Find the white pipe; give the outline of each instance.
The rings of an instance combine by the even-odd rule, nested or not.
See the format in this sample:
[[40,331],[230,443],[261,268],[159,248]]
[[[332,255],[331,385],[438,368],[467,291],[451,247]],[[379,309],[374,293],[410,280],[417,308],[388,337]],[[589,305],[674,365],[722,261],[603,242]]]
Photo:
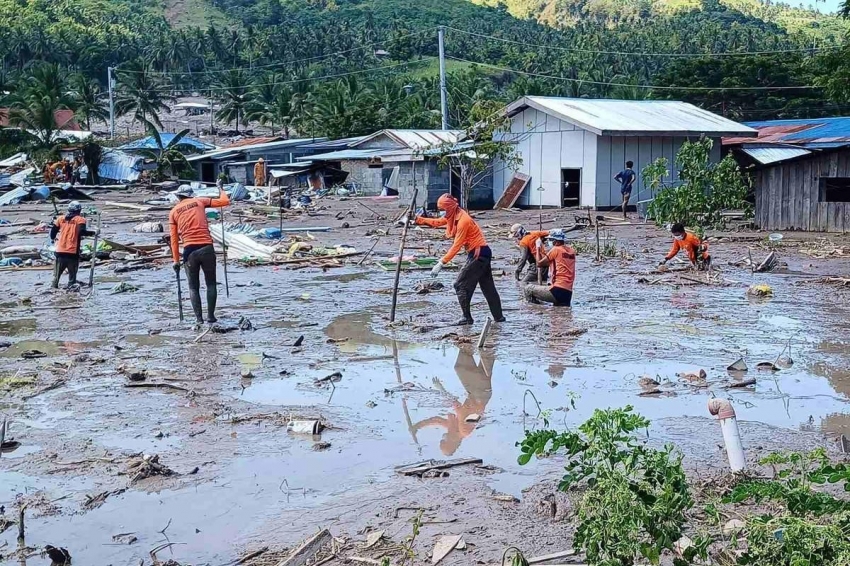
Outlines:
[[734,408],[729,400],[713,398],[708,401],[708,409],[710,414],[717,417],[720,423],[730,467],[733,473],[741,472],[745,467],[745,457]]

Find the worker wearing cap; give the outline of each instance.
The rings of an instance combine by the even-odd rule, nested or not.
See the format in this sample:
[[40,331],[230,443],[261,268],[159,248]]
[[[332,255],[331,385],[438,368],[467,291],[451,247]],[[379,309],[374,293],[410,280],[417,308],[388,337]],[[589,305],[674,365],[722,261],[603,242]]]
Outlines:
[[[510,236],[516,240],[521,252],[520,260],[515,271],[515,277],[517,281],[522,281],[526,283],[532,282],[537,280],[537,270],[534,253],[537,241],[547,237],[550,231],[537,231],[527,232],[521,224],[514,224],[510,230]],[[541,274],[543,282],[548,279],[548,268],[544,268]],[[528,262],[531,265],[523,278],[522,272]]]
[[565,234],[560,230],[552,230],[547,238],[553,243],[552,249],[546,254],[542,244],[539,240],[535,252],[536,264],[540,267],[550,267],[551,281],[550,286],[531,284],[527,285],[524,290],[525,299],[533,303],[546,302],[558,306],[570,307],[575,276],[576,251],[565,243]]
[[454,284],[454,288],[464,317],[456,324],[461,325],[470,325],[474,323],[471,314],[471,299],[478,285],[486,299],[494,320],[502,323],[504,319],[500,298],[494,282],[491,263],[492,253],[480,228],[470,215],[460,207],[456,199],[449,194],[442,194],[437,201],[438,210],[446,212],[444,217],[434,219],[417,216],[415,221],[416,225],[425,225],[433,227],[446,227],[446,237],[453,239],[453,244],[448,251],[433,268],[431,274],[435,278],[445,265],[449,263],[463,247],[467,253],[467,261],[460,270]]
[[264,160],[262,157],[260,157],[254,168],[254,186],[265,186],[266,182],[266,168]]
[[51,243],[55,243],[55,260],[52,287],[57,289],[60,278],[64,271],[68,270],[68,287],[78,284],[76,279],[80,261],[81,241],[84,236],[93,236],[94,232],[86,230],[86,220],[81,214],[81,206],[79,202],[73,201],[68,204],[68,213],[53,220],[49,234]]
[[215,311],[217,299],[216,264],[216,256],[206,216],[206,208],[228,206],[230,199],[219,184],[219,198],[194,197],[194,192],[189,185],[182,185],[175,194],[179,200],[169,214],[170,242],[175,273],[179,271],[181,265],[179,249],[179,242],[183,242],[183,262],[187,276],[191,302],[198,326],[204,323],[200,297],[200,273],[203,269],[206,287],[207,311],[207,320],[210,324],[217,322]]
[[711,262],[711,258],[708,252],[708,244],[702,241],[696,234],[686,231],[684,225],[680,223],[672,224],[671,233],[673,237],[673,243],[671,249],[659,265],[663,266],[671,259],[677,255],[680,251],[684,250],[689,258],[691,265],[700,270],[708,269]]

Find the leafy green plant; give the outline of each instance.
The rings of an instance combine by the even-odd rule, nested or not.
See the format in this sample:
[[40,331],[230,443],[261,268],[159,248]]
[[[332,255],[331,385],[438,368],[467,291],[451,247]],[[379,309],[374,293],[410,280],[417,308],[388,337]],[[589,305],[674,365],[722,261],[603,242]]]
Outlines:
[[[583,485],[586,490],[577,505],[579,523],[574,541],[575,549],[584,551],[590,564],[596,566],[631,566],[639,555],[657,565],[663,550],[672,548],[681,535],[686,513],[692,506],[693,502],[682,466],[682,456],[668,446],[661,450],[651,448],[639,441],[637,431],[648,428],[650,422],[628,406],[621,409],[597,410],[576,432],[547,430],[526,433],[525,439],[519,444],[521,453],[517,460],[522,466],[536,456],[541,457],[561,451],[567,454],[566,472],[558,486],[563,492]],[[705,546],[693,549],[690,553],[704,552]]]
[[804,519],[793,517],[758,517],[747,522],[747,548],[737,561],[738,565],[757,566],[844,566],[850,563],[850,514],[844,513],[825,524],[820,524]]
[[775,479],[771,480],[755,479],[748,479],[738,483],[724,499],[725,503],[739,503],[750,499],[756,502],[768,500],[783,503],[790,513],[797,517],[814,516],[822,516],[843,511],[850,511],[850,502],[836,498],[826,493],[814,491],[813,485],[844,482],[844,491],[850,491],[850,466],[843,463],[831,463],[824,449],[818,449],[807,453],[792,452],[774,453],[760,460],[761,465],[772,465]]
[[[422,517],[423,511],[419,510],[417,514],[413,517],[411,534],[406,537],[402,543],[401,548],[402,555],[397,566],[404,566],[412,563],[416,556],[413,547],[416,539],[420,533],[422,522]],[[384,557],[381,561],[381,566],[390,566],[390,561],[389,557]]]
[[147,150],[143,150],[139,152],[149,159],[155,161],[157,167],[155,176],[158,180],[166,178],[167,175],[180,175],[181,171],[191,170],[191,166],[179,148],[182,140],[189,133],[190,129],[184,129],[173,137],[167,144],[163,144],[160,133],[149,123],[148,134],[153,137],[157,147],[157,151]]
[[[749,214],[751,208],[746,198],[750,188],[750,180],[741,171],[734,159],[728,155],[718,163],[711,163],[710,154],[713,143],[710,139],[704,138],[696,142],[684,142],[676,158],[681,182],[678,186],[660,187],[648,209],[648,213],[659,225],[680,222],[690,226],[701,226],[722,227],[724,222],[722,211],[730,209],[743,209]],[[667,174],[666,161],[660,158],[642,170],[644,183],[656,188],[661,186],[663,177]]]

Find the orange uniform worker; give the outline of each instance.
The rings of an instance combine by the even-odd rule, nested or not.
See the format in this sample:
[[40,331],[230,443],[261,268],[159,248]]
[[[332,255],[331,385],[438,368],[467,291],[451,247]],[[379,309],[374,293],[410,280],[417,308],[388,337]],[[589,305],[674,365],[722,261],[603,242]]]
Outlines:
[[81,206],[79,202],[73,200],[68,206],[67,214],[54,220],[50,232],[51,243],[55,243],[55,260],[52,287],[57,289],[60,278],[64,271],[68,270],[68,288],[78,283],[76,279],[80,261],[81,241],[84,236],[93,236],[95,232],[87,231],[85,218],[81,216]]
[[551,286],[531,284],[525,286],[524,291],[525,298],[532,303],[546,302],[558,306],[570,307],[572,298],[575,273],[576,254],[573,248],[565,244],[565,234],[560,230],[552,230],[547,238],[553,242],[553,248],[546,254],[541,246],[535,249],[536,264],[541,267],[551,267]]
[[[537,240],[546,238],[550,232],[544,230],[527,232],[521,224],[515,224],[511,227],[510,236],[517,240],[517,245],[521,251],[521,255],[520,260],[515,271],[515,277],[517,281],[522,281],[526,283],[537,281],[537,268],[534,254]],[[548,277],[548,268],[542,269],[542,279],[545,281]],[[530,267],[523,278],[522,272],[527,263]]]
[[263,158],[261,157],[255,165],[254,168],[254,186],[265,186],[266,182],[266,168],[265,163]]
[[704,242],[696,235],[686,231],[684,225],[680,223],[676,223],[671,228],[671,232],[673,236],[673,243],[669,252],[659,265],[664,265],[668,261],[677,255],[683,249],[687,254],[691,264],[701,270],[707,269],[710,266],[711,258],[708,252],[708,244]]
[[183,242],[183,262],[187,276],[191,302],[198,326],[204,323],[200,297],[200,273],[203,269],[206,287],[207,311],[207,321],[211,324],[216,322],[215,309],[217,300],[216,257],[206,215],[206,208],[228,206],[231,200],[219,186],[219,198],[194,197],[194,191],[189,185],[183,185],[175,193],[179,200],[169,214],[170,242],[175,272],[179,271],[181,263],[178,243]]
[[438,210],[445,211],[445,217],[433,219],[417,216],[415,220],[415,224],[436,227],[446,227],[446,237],[454,240],[449,250],[432,269],[432,276],[436,277],[445,265],[452,260],[463,247],[467,253],[467,259],[457,276],[454,285],[463,316],[457,325],[470,325],[474,323],[471,314],[471,300],[477,285],[481,288],[495,322],[504,322],[501,301],[494,282],[491,263],[492,253],[480,228],[467,212],[461,209],[456,199],[449,194],[442,194],[437,201]]

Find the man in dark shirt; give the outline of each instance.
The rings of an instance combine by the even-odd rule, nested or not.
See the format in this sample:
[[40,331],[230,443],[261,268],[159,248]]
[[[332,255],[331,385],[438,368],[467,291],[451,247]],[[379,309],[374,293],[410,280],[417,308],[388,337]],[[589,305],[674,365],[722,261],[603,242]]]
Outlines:
[[636,175],[632,168],[634,163],[631,161],[627,161],[625,169],[617,174],[613,179],[619,182],[621,186],[622,204],[622,209],[624,218],[628,218],[626,212]]

